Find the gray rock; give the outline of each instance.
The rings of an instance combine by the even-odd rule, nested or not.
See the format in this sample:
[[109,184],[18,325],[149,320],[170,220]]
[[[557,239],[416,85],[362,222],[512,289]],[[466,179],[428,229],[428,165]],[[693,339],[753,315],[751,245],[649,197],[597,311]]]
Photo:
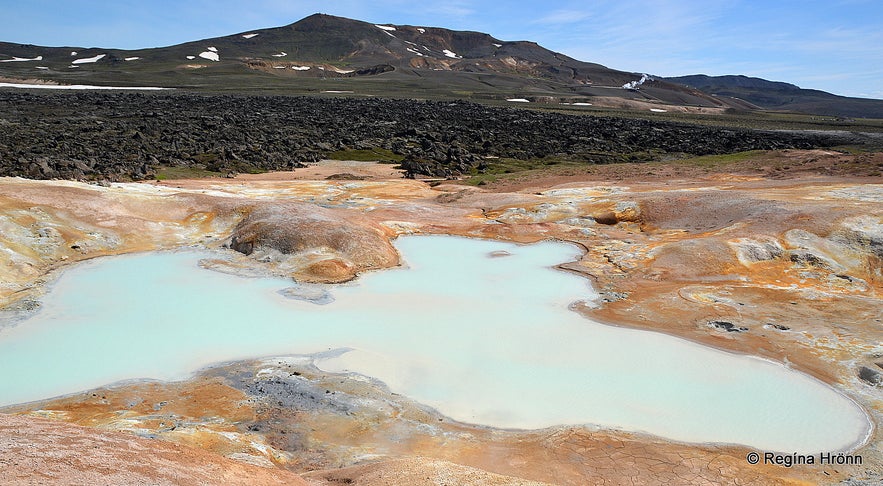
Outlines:
[[864,366],[860,366],[858,373],[858,377],[864,382],[869,385],[874,386],[883,386],[883,375],[877,371],[871,368]]
[[335,299],[331,293],[324,289],[316,287],[298,286],[281,289],[278,293],[290,299],[308,302],[319,305],[325,305],[334,302]]
[[746,327],[741,327],[729,322],[725,321],[713,320],[715,321],[709,321],[707,325],[718,330],[729,332],[737,332],[735,333],[747,332],[749,329]]
[[731,243],[740,261],[744,263],[751,263],[774,260],[781,258],[784,254],[784,250],[777,240],[771,237],[760,236],[755,238],[742,238]]

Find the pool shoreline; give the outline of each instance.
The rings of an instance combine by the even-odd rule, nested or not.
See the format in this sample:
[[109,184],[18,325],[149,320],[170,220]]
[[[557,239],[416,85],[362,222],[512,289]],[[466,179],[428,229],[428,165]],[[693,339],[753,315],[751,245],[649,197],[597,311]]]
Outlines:
[[[637,328],[626,324],[604,322],[586,315],[589,310],[573,309],[574,301],[569,308],[569,312],[575,312],[583,318],[600,325],[662,334],[700,348],[710,348],[718,352],[722,351],[729,355],[749,357],[782,367],[789,371],[808,377],[821,384],[838,395],[846,398],[860,409],[864,417],[867,427],[863,438],[842,451],[852,451],[860,449],[867,444],[876,431],[876,426],[867,409],[849,393],[844,391],[812,374],[800,369],[764,356],[739,352],[707,344],[699,340],[691,340],[677,334],[658,329]],[[558,427],[591,427],[634,434],[644,434],[650,437],[681,444],[700,444],[726,446],[749,447],[738,443],[684,441],[644,431],[632,431],[620,427],[590,423],[575,424],[571,423],[564,423],[536,428],[512,428],[459,421],[465,424],[499,430],[541,430]],[[581,257],[589,250],[582,244],[553,237],[551,240],[572,246],[579,252],[574,260],[552,265],[555,270],[578,275],[591,286],[593,280],[589,274],[563,266],[579,262]],[[112,255],[117,257],[132,256],[142,253],[204,251],[215,253],[229,251],[197,245],[187,245],[176,248],[150,251],[142,251]],[[50,291],[66,269],[72,268],[70,264],[85,262],[81,261],[67,264],[52,270],[53,278],[44,284],[44,295]],[[202,371],[219,366],[230,361],[220,361],[191,370],[184,379],[173,382],[186,381],[196,376]],[[166,381],[149,378],[135,378],[104,385],[98,388],[138,383]],[[9,405],[4,408],[40,402],[76,395],[83,392],[79,391],[68,394]],[[408,269],[407,262],[401,258],[397,266],[365,272],[365,274],[400,268]],[[415,235],[469,239],[463,236],[447,234]],[[480,238],[483,240],[510,244],[514,242],[491,238]],[[261,359],[260,355],[232,360],[239,361]],[[291,356],[313,356],[318,353],[296,354]],[[388,387],[387,383],[378,378],[370,377]],[[250,273],[246,278],[260,278]],[[533,243],[515,243],[519,245],[532,245]],[[328,285],[330,286],[345,285],[349,283]],[[355,280],[365,276],[361,273]],[[93,262],[93,258],[84,261]],[[270,271],[267,276],[273,276]],[[345,371],[344,375],[352,373]]]

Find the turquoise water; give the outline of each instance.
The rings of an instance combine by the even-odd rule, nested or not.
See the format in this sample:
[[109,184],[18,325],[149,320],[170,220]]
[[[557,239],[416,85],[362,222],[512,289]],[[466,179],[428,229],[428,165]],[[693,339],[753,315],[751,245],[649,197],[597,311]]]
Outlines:
[[[237,277],[198,268],[197,261],[207,254],[193,251],[144,254],[95,260],[67,270],[47,295],[41,313],[0,333],[0,404],[21,403],[135,378],[182,379],[206,364],[249,357],[314,353],[347,347],[353,351],[318,362],[328,371],[353,371],[381,379],[392,389],[462,421],[500,427],[537,428],[561,424],[591,424],[655,434],[680,441],[738,443],[765,450],[806,452],[845,449],[863,440],[869,420],[855,403],[814,379],[768,361],[726,353],[661,334],[599,325],[567,309],[570,303],[596,297],[585,279],[550,267],[578,256],[575,246],[554,242],[527,245],[441,236],[403,237],[396,242],[407,267],[366,274],[353,283],[329,288],[335,300],[325,305],[285,298],[277,292],[292,283],[283,279]],[[499,250],[511,255],[490,257]]]

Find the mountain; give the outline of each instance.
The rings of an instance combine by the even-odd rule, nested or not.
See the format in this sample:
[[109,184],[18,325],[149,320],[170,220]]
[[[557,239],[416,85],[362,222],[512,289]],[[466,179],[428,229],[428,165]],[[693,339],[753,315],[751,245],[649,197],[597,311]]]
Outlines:
[[[790,104],[756,103],[758,97],[721,94],[676,78],[667,80],[630,72],[614,70],[601,65],[577,60],[528,41],[505,41],[483,33],[424,26],[375,24],[317,13],[287,26],[255,30],[166,47],[134,50],[70,47],[48,47],[0,42],[0,78],[31,79],[64,84],[90,84],[110,86],[161,86],[195,90],[297,94],[351,92],[355,95],[419,98],[517,99],[538,102],[590,103],[599,106],[660,111],[668,105],[674,109],[725,110],[729,108],[749,110],[761,107],[792,109]],[[828,107],[822,99],[820,109]]]
[[483,33],[404,25],[379,25],[317,13],[288,26],[256,30],[166,47],[134,50],[70,47],[46,47],[0,42],[0,77],[38,79],[52,82],[128,86],[159,86],[230,91],[247,90],[298,93],[325,91],[353,91],[357,93],[392,96],[496,99],[517,98],[585,101],[586,97],[594,97],[715,107],[730,106],[700,91],[661,81],[647,81],[638,89],[622,89],[623,84],[638,82],[642,74],[613,70],[598,64],[580,61],[527,41],[504,41]]
[[665,78],[667,81],[680,84],[697,89],[714,96],[736,98],[750,103],[764,109],[775,110],[782,110],[823,115],[847,117],[883,118],[883,100],[845,97],[818,90],[804,89],[789,83],[770,81],[758,78],[734,75],[722,76],[691,75],[687,76]]

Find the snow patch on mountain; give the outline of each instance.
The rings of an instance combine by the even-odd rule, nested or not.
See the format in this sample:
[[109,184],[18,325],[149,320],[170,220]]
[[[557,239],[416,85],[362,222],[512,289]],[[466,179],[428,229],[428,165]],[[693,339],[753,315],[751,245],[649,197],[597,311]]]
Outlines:
[[135,57],[129,57],[123,59],[126,61],[132,61],[141,59],[140,57],[134,56]]
[[502,46],[502,44],[493,43],[493,45],[497,48],[501,48]]
[[246,39],[250,39],[259,35],[258,33],[253,33],[249,34],[245,34],[241,36]]
[[72,61],[72,64],[79,64],[94,63],[100,60],[105,57],[106,57],[106,54],[101,54],[88,58],[83,58]]
[[426,32],[426,30],[422,28],[417,28],[416,30],[422,34]]
[[505,101],[509,102],[527,103],[531,102],[530,101],[524,98],[510,98]]
[[43,60],[42,56],[38,56],[34,58],[26,58],[14,57],[11,59],[4,60],[0,60],[0,62],[4,63],[13,62],[39,61]]
[[398,30],[396,28],[391,26],[379,25],[375,24],[375,28],[376,27],[385,31],[394,31]]
[[291,69],[298,71],[307,71],[311,69],[311,67],[309,66],[292,66]]
[[462,59],[462,56],[460,56],[456,53],[447,49],[445,49],[442,51],[446,57],[457,59]]
[[220,61],[219,53],[210,51],[203,51],[205,52],[201,52],[198,56],[202,58],[216,62]]
[[218,52],[217,48],[213,47],[209,46],[211,47],[207,47],[207,50],[213,52]]
[[2,83],[0,83],[0,87],[35,89],[77,90],[161,90],[174,89],[172,88],[150,87],[124,87],[104,86],[82,85],[63,85],[41,84]]
[[281,53],[271,55],[274,57],[283,57],[287,56],[287,53],[285,52],[279,52]]
[[78,54],[77,51],[73,51],[69,54],[72,56],[76,56]]
[[426,56],[422,53],[412,48],[406,48],[406,50],[415,54],[422,57],[424,57]]
[[196,56],[189,55],[185,57],[189,60],[192,60],[196,59]]

